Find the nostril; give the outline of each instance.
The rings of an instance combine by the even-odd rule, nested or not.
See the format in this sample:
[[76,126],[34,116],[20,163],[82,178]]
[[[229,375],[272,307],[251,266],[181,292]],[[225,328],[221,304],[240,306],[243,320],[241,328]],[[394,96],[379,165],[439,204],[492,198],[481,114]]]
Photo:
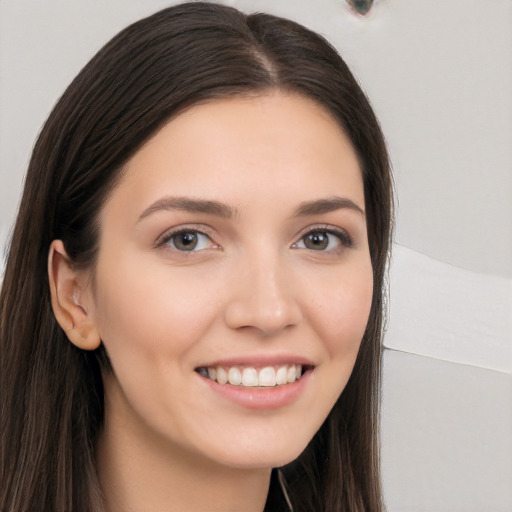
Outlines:
[[239,330],[250,330],[255,329],[265,336],[269,336],[299,324],[302,318],[302,312],[300,307],[293,297],[277,296],[276,294],[262,293],[258,294],[256,290],[254,293],[239,297],[228,304],[225,311],[225,322],[229,328]]
[[232,329],[242,329],[246,330],[255,329],[266,337],[301,322],[302,313],[297,300],[297,294],[295,288],[296,276],[290,274],[290,266],[281,267],[278,259],[274,253],[270,255],[255,252],[250,260],[244,263],[244,268],[239,269],[239,279],[233,280],[233,287],[229,289],[232,294],[226,303],[225,320],[228,327]]

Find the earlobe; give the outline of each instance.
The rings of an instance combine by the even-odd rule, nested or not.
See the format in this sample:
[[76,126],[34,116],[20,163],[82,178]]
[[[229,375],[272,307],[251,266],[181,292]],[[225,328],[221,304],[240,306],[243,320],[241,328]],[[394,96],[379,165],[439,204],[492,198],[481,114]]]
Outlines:
[[83,300],[86,294],[85,281],[74,268],[61,240],[54,240],[50,247],[48,258],[48,272],[51,296],[52,307],[57,321],[71,342],[78,347],[85,350],[94,350],[100,345],[101,340],[89,307]]

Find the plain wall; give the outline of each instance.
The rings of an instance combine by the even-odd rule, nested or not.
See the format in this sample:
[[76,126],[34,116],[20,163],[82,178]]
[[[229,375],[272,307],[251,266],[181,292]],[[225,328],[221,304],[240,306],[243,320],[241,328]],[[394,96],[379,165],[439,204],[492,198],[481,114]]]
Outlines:
[[[389,512],[512,512],[512,142],[512,0],[380,0],[366,19],[352,14],[344,0],[233,0],[224,2],[247,11],[263,10],[294,19],[325,35],[339,50],[364,87],[381,121],[393,163],[398,201],[395,242],[390,278],[390,321],[385,343],[382,448],[384,485]],[[107,40],[127,24],[174,2],[159,0],[44,0],[1,0],[0,5],[0,247],[5,247],[21,191],[22,181],[34,140],[51,107],[78,71]]]

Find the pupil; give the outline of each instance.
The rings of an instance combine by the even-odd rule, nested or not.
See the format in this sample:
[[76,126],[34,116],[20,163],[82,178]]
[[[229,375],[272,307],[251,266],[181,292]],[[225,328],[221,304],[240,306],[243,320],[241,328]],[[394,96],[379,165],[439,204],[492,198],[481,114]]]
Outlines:
[[311,233],[305,237],[305,244],[307,248],[314,249],[325,249],[328,245],[328,237],[325,233],[318,232],[314,233]]
[[197,234],[193,233],[184,233],[177,236],[174,243],[177,248],[183,250],[188,250],[188,251],[192,250],[196,247],[197,243]]

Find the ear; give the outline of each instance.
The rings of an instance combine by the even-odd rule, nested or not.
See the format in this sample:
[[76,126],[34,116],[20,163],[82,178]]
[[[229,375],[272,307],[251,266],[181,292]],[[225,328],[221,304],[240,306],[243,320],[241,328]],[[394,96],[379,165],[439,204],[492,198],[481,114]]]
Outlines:
[[90,309],[90,292],[85,276],[78,273],[74,268],[71,260],[67,254],[62,241],[54,240],[51,244],[48,259],[48,270],[52,307],[57,321],[71,342],[78,347],[85,350],[94,350],[101,344],[101,339],[93,320]]

